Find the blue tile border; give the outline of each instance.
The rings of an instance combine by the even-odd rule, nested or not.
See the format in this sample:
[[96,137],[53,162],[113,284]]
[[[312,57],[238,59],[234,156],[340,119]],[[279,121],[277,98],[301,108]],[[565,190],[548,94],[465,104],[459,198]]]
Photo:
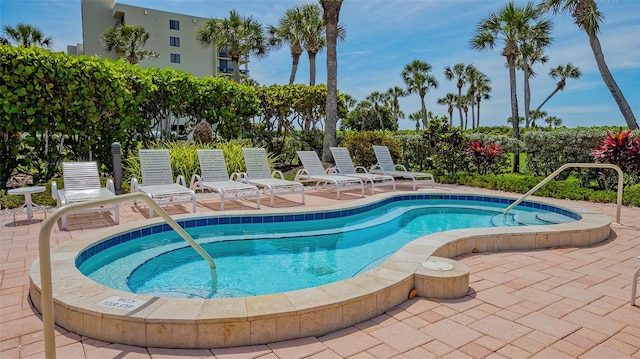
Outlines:
[[[393,202],[419,200],[451,200],[485,202],[504,204],[508,205],[516,201],[508,198],[488,196],[436,194],[406,194],[387,198],[383,200],[356,208],[328,211],[287,215],[277,214],[273,215],[265,214],[253,216],[213,217],[184,220],[178,220],[177,223],[184,228],[188,228],[226,224],[272,223],[295,222],[335,218],[353,215],[369,211]],[[168,224],[162,223],[129,231],[106,239],[91,246],[80,252],[75,261],[76,268],[89,258],[110,247],[144,236],[173,230]],[[550,205],[528,201],[522,201],[517,207],[531,208],[560,214],[579,221],[582,216],[571,211]]]

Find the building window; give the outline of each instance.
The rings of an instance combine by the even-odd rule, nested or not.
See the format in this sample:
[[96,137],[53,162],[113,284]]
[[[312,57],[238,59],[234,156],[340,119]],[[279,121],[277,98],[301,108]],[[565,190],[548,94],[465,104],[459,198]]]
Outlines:
[[180,47],[180,38],[178,37],[170,37],[170,46]]
[[179,21],[177,20],[170,20],[170,29],[179,30]]
[[170,54],[170,62],[173,63],[179,63],[181,62],[180,55],[181,54]]

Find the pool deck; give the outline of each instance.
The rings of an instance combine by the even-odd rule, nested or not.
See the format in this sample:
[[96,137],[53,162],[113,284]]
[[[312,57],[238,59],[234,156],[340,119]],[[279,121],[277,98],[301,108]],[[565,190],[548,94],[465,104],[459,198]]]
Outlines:
[[[565,247],[528,251],[510,251],[464,255],[454,258],[470,268],[470,294],[461,299],[449,300],[411,299],[375,318],[330,334],[262,345],[206,350],[143,348],[94,340],[57,328],[56,341],[58,358],[304,358],[486,358],[640,358],[640,307],[629,305],[632,273],[640,264],[640,208],[626,208],[622,209],[622,224],[612,224],[610,238],[601,243],[583,248]],[[38,254],[38,235],[40,223],[12,227],[13,216],[6,214],[0,220],[0,358],[42,358],[44,349],[42,321],[28,301],[29,271]],[[95,213],[69,216],[69,231],[56,230],[52,235],[52,246],[112,225],[112,217]],[[335,192],[307,191],[305,208],[322,207],[360,198],[351,192],[344,192],[340,201],[335,200]],[[614,221],[616,209],[614,205],[536,198],[561,206],[575,205],[603,213]],[[146,205],[122,204],[121,224],[146,219]],[[437,185],[440,190],[509,196],[507,193],[457,186]],[[277,199],[275,208],[260,206],[266,211],[300,208],[299,196],[288,196],[292,201]],[[198,213],[218,212],[219,204],[216,199],[205,199],[198,202]],[[225,202],[225,210],[255,210],[255,205],[248,201],[236,202]],[[166,207],[170,214],[188,214],[189,206]],[[35,211],[34,219],[43,219],[43,211]],[[26,220],[26,214],[18,213],[18,223]],[[403,184],[398,189],[409,190],[410,186]]]

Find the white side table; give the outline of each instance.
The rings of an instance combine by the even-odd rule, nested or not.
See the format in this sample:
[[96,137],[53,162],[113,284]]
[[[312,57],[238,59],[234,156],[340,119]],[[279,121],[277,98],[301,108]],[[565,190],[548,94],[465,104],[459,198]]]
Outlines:
[[[25,187],[10,189],[7,192],[7,194],[12,195],[24,195],[25,199],[25,206],[27,210],[27,221],[31,221],[33,213],[33,203],[31,197],[32,194],[36,193],[40,193],[45,191],[45,186],[33,186],[31,187]],[[15,213],[14,215],[14,223],[15,221]],[[46,216],[46,210],[45,212],[45,218]]]

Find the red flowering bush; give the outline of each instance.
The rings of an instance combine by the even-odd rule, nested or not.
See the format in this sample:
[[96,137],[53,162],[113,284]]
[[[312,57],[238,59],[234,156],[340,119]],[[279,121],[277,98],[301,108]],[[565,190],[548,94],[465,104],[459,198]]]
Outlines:
[[640,174],[640,136],[633,136],[631,130],[625,131],[621,129],[616,133],[607,132],[607,135],[600,141],[599,146],[591,153],[596,163],[610,163],[618,166],[627,174],[636,176]]
[[477,169],[480,174],[485,175],[489,169],[494,173],[500,168],[500,162],[503,152],[502,147],[493,143],[489,144],[484,144],[479,141],[471,141],[468,147],[465,151],[470,161]]

